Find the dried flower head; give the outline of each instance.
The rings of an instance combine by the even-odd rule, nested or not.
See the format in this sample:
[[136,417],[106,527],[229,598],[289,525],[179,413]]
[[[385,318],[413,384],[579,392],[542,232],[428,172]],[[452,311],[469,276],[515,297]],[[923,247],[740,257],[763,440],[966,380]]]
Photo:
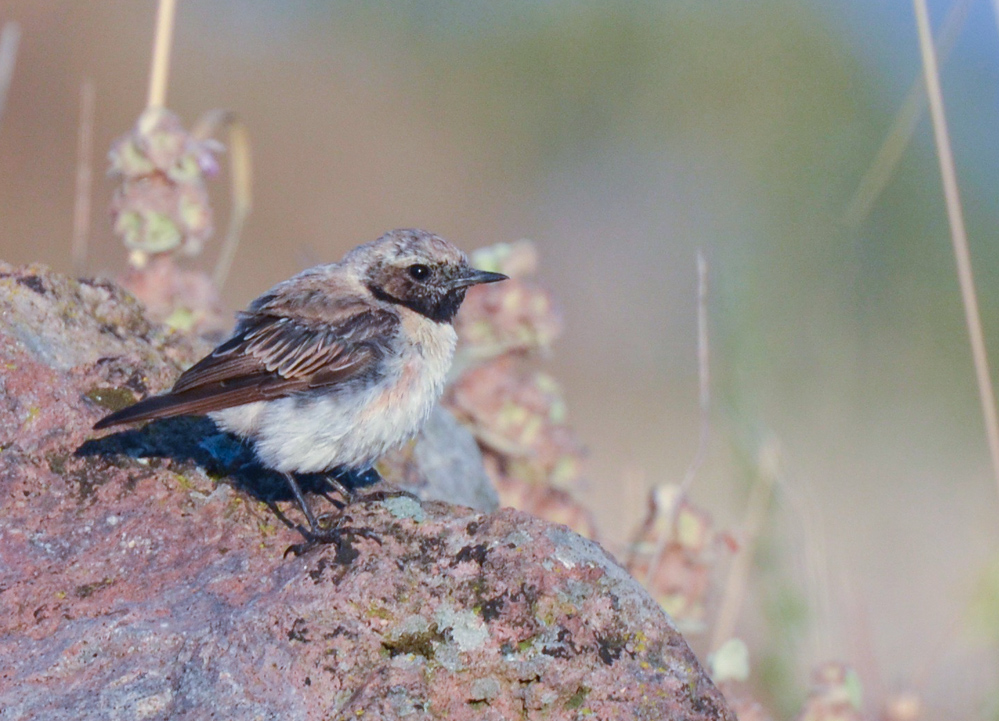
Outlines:
[[560,388],[552,377],[533,367],[533,358],[548,351],[561,330],[561,321],[549,293],[528,279],[537,270],[537,253],[531,241],[524,240],[513,243],[502,243],[475,252],[471,260],[476,267],[506,274],[512,279],[493,288],[482,286],[470,289],[455,324],[460,343],[455,365],[458,374],[445,395],[444,404],[475,434],[483,453],[486,469],[497,488],[503,503],[555,522],[562,523],[591,538],[597,535],[592,515],[567,492],[582,478],[583,447],[567,423],[565,402]]
[[462,341],[460,363],[466,365],[498,357],[510,352],[526,354],[549,351],[553,342],[561,334],[561,321],[548,292],[526,279],[536,271],[537,255],[532,242],[524,240],[514,243],[494,245],[473,253],[472,262],[476,267],[506,274],[512,279],[492,287],[481,286],[470,289],[456,322],[456,328]]
[[177,251],[190,255],[197,254],[212,232],[212,215],[204,179],[219,172],[215,154],[223,149],[215,140],[200,140],[185,130],[176,115],[162,108],[152,107],[143,112],[134,129],[113,144],[109,154],[109,175],[120,181],[112,199],[111,210],[115,230],[130,251],[130,262],[137,267],[143,267],[153,255]]
[[509,355],[466,371],[450,387],[445,398],[446,404],[458,418],[469,426],[485,453],[502,457],[502,474],[524,481],[564,488],[572,485],[581,475],[583,449],[566,422],[566,410],[559,386],[549,375],[522,367],[515,357]]
[[119,279],[119,283],[145,304],[149,317],[178,330],[192,332],[202,335],[218,334],[227,330],[231,322],[223,312],[222,304],[218,291],[211,279],[203,271],[180,268],[169,256],[159,255],[153,257],[141,268],[133,267]]
[[714,530],[711,516],[685,499],[680,499],[676,508],[678,489],[675,485],[662,484],[651,489],[648,512],[634,545],[629,570],[638,578],[644,580],[650,592],[686,633],[703,631],[712,572],[717,563],[719,553],[734,550],[734,543],[728,535]]

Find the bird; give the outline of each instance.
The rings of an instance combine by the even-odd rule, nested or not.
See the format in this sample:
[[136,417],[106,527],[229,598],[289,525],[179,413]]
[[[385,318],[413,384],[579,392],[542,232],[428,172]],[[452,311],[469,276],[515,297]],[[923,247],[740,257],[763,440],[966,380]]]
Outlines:
[[294,474],[313,473],[334,474],[330,481],[350,504],[352,495],[337,479],[338,469],[376,475],[373,466],[383,454],[415,437],[441,395],[458,340],[452,323],[469,287],[508,279],[505,274],[475,269],[461,250],[436,234],[420,229],[397,229],[348,252],[340,262],[314,266],[272,287],[239,313],[231,336],[181,375],[168,392],[150,397],[102,418],[93,429],[183,415],[207,415],[223,430],[251,443],[260,464],[283,475],[310,527],[297,526],[309,543],[336,542],[336,528],[322,528],[307,503]]

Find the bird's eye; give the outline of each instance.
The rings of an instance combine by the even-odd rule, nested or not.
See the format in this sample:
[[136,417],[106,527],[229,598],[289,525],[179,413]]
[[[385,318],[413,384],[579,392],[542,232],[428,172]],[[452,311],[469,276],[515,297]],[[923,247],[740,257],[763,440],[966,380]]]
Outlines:
[[408,267],[408,274],[414,279],[420,281],[426,280],[430,276],[431,272],[430,268],[426,265],[422,264],[414,264]]

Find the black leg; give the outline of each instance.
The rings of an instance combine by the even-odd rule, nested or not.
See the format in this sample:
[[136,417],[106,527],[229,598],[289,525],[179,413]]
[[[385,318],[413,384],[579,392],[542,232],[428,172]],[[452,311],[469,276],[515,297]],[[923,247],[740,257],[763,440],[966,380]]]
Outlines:
[[358,489],[378,483],[383,480],[376,469],[370,468],[363,471],[344,466],[340,466],[331,470],[325,475],[325,479],[344,499],[348,505],[354,502],[358,497],[359,493]]
[[[371,485],[383,480],[375,469],[360,471],[344,468],[338,468],[324,476],[324,480],[334,490],[342,496],[344,505],[337,514],[333,515],[328,526],[324,526],[312,511],[297,481],[291,473],[282,473],[308,523],[308,528],[298,524],[297,529],[305,539],[305,543],[293,545],[286,550],[285,555],[289,553],[300,555],[320,544],[334,544],[339,546],[345,537],[354,536],[363,537],[380,543],[380,539],[368,528],[344,528],[343,524],[352,520],[345,513],[346,508],[352,504],[382,501],[394,497],[406,496],[419,501],[417,496],[405,490],[382,490],[360,495],[352,486],[359,485]],[[331,517],[325,514],[319,517],[325,520]],[[332,500],[323,492],[327,499]]]
[[346,505],[353,503],[356,498],[356,493],[345,485],[336,475],[331,473],[324,476],[324,480],[338,493],[342,496]]
[[291,473],[284,471],[283,475],[298,503],[310,526],[310,531],[314,534],[321,530],[297,482]]
[[407,497],[421,503],[421,499],[414,493],[401,489],[395,488],[375,491],[359,496],[355,500],[360,503],[372,503],[386,500],[392,498]]
[[[345,537],[363,537],[381,543],[380,539],[369,528],[343,528],[342,523],[352,520],[342,512],[333,517],[332,522],[328,527],[321,526],[307,502],[299,485],[291,473],[282,473],[289,486],[309,524],[308,530],[299,524],[296,529],[305,537],[305,543],[292,545],[285,552],[285,556],[292,552],[297,556],[302,554],[321,544],[333,544],[339,547]],[[337,480],[335,485],[341,489],[348,503],[352,502],[356,497]]]
[[[326,480],[342,495],[347,505],[359,502],[375,502],[385,500],[389,498],[405,496],[419,501],[419,497],[410,492],[399,489],[384,489],[362,494],[355,488],[371,486],[385,481],[374,467],[361,471],[344,467],[338,467],[326,476]],[[343,479],[350,484],[349,488],[344,484]]]

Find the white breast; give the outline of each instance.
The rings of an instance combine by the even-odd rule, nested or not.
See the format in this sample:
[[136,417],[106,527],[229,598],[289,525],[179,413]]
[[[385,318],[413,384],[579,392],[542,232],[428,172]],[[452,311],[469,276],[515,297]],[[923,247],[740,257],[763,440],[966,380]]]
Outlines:
[[212,413],[211,417],[224,429],[254,441],[257,454],[265,465],[279,471],[318,472],[342,465],[360,469],[370,467],[385,452],[405,442],[418,432],[441,394],[454,353],[456,335],[451,324],[438,324],[406,308],[395,353],[384,361],[384,376],[379,382],[363,387],[334,388],[322,394],[303,395],[253,403]]

